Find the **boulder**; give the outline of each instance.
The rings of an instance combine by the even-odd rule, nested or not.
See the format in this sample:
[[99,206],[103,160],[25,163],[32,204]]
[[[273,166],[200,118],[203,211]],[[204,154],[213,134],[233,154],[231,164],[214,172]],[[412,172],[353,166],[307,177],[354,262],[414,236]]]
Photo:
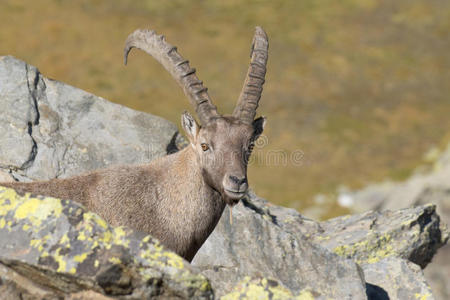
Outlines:
[[159,117],[130,109],[57,81],[46,78],[36,68],[10,56],[1,56],[0,61],[0,106],[3,110],[0,114],[0,170],[21,181],[40,180],[73,176],[80,173],[114,164],[134,164],[148,162],[155,158],[177,150],[184,143],[174,124]]
[[[440,221],[433,205],[395,211],[371,212],[358,215],[341,217],[320,223],[303,217],[297,211],[274,205],[250,192],[249,197],[233,208],[232,223],[226,210],[215,230],[196,255],[192,263],[202,271],[211,281],[217,295],[223,295],[230,292],[241,281],[248,277],[266,276],[286,287],[295,295],[304,290],[310,290],[326,298],[339,299],[362,299],[373,294],[373,289],[388,291],[390,296],[399,293],[400,287],[388,281],[377,283],[365,282],[365,265],[371,265],[368,270],[389,273],[383,264],[375,264],[388,258],[395,258],[407,264],[406,260],[425,266],[439,247],[443,246],[448,240],[448,232]],[[417,282],[425,282],[421,272],[412,272]],[[413,293],[417,290],[406,287],[408,293]],[[362,270],[355,262],[362,265]]]
[[[444,223],[450,224],[450,180],[450,143],[445,150],[441,153],[431,167],[418,167],[417,171],[409,178],[402,182],[386,182],[370,185],[360,190],[351,192],[346,192],[345,196],[350,198],[354,204],[352,208],[354,212],[360,212],[373,209],[382,210],[389,209],[394,210],[406,207],[411,207],[428,203],[432,203],[436,205],[438,214],[440,215]],[[437,299],[445,300],[450,298],[450,285],[448,285],[448,278],[450,278],[450,245],[447,245],[440,249],[434,258],[432,263],[424,270],[425,275],[428,279]]]
[[[329,298],[336,299],[365,299],[365,285],[361,270],[353,261],[340,257],[325,249],[310,242],[305,235],[293,230],[294,226],[287,224],[285,229],[282,224],[290,220],[279,220],[275,215],[271,214],[270,205],[253,195],[250,199],[245,199],[233,208],[232,224],[229,219],[229,212],[227,208],[216,228],[194,258],[192,264],[200,269],[211,281],[217,295],[221,296],[227,293],[242,280],[247,276],[254,277],[262,276],[275,279],[296,294],[305,289],[311,289]],[[291,222],[303,222],[302,218],[297,212]]]
[[369,299],[385,300],[394,299],[425,299],[430,300],[434,299],[430,288],[426,281],[421,268],[417,265],[406,260],[395,257],[388,257],[371,264],[363,264],[362,266],[367,284],[367,294]]
[[155,239],[150,236],[121,227],[113,228],[97,215],[88,211],[76,202],[26,194],[22,196],[11,189],[0,187],[0,240],[5,242],[0,243],[0,290],[14,299],[14,295],[33,295],[41,299],[64,297],[87,297],[76,293],[87,292],[98,294],[99,300],[104,296],[124,296],[128,299],[141,299],[161,296],[188,299],[188,298],[209,299],[213,298],[213,292],[207,279],[196,272],[189,263],[174,253],[167,250]]
[[[212,299],[215,294],[226,299],[262,297],[268,299],[325,299],[329,298],[350,299],[401,299],[415,296],[433,298],[419,266],[405,259],[418,260],[414,252],[429,256],[424,249],[432,250],[448,240],[448,234],[440,223],[432,205],[392,212],[365,214],[339,218],[319,223],[304,218],[293,210],[273,205],[253,195],[234,208],[232,224],[227,214],[222,218],[216,230],[194,259],[194,267],[175,254],[166,250],[153,237],[121,227],[112,228],[104,220],[73,201],[26,194],[22,196],[11,189],[0,187],[0,240],[9,242],[0,244],[0,291],[5,299],[56,299],[63,297],[70,299],[107,299],[112,298],[137,299],[157,297]],[[411,236],[411,246],[395,248],[405,236]],[[417,225],[428,234],[414,240]],[[386,239],[380,228],[396,228],[396,223],[400,228],[387,230],[391,238]],[[351,252],[339,251],[346,242]],[[212,287],[207,279],[198,273],[199,268],[211,281]],[[366,232],[368,224],[372,224],[373,233]]]
[[436,251],[446,243],[449,237],[446,226],[442,223],[436,212],[436,206],[431,204],[394,211],[370,211],[360,214],[339,217],[319,223],[324,233],[312,235],[311,240],[341,256],[352,259],[360,264],[375,263],[387,257],[397,257],[406,259],[424,268],[430,262]]

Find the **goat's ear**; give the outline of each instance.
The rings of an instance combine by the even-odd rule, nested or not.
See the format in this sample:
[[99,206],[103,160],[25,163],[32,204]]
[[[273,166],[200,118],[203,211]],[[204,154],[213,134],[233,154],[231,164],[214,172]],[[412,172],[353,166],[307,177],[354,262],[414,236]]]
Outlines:
[[252,124],[254,129],[253,138],[253,140],[256,140],[262,133],[264,129],[266,122],[266,117],[262,116],[254,120]]
[[192,115],[185,111],[182,115],[181,122],[184,130],[189,140],[192,144],[195,144],[197,137],[198,132],[199,130],[199,126],[195,120]]

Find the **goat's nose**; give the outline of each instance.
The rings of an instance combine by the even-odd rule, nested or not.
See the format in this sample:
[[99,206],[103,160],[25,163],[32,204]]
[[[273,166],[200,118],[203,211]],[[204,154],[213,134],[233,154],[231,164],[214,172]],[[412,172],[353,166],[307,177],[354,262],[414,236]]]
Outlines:
[[245,184],[247,182],[247,178],[245,177],[239,178],[235,176],[231,175],[229,177],[230,181],[240,186],[243,184]]

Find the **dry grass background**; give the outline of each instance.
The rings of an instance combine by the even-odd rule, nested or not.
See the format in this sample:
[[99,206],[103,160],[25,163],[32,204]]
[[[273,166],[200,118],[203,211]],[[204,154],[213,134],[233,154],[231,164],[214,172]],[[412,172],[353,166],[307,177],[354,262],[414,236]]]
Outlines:
[[[278,203],[304,211],[315,206],[314,195],[321,193],[328,196],[317,216],[325,218],[345,212],[332,199],[341,184],[353,188],[388,178],[396,180],[404,178],[419,164],[423,163],[423,156],[429,149],[442,147],[450,138],[450,2],[443,0],[399,0],[395,1],[355,0],[330,1],[298,0],[275,1],[261,0],[238,1],[200,0],[148,1],[118,0],[67,0],[15,1],[0,0],[0,55],[13,55],[36,66],[47,76],[67,83],[129,107],[162,116],[178,124],[181,112],[189,107],[181,91],[167,73],[149,57],[136,51],[131,54],[129,65],[125,68],[122,63],[122,49],[126,36],[137,28],[151,28],[165,34],[169,42],[178,46],[181,53],[197,68],[199,77],[204,80],[221,112],[231,112],[241,88],[247,67],[250,42],[255,24],[263,26],[270,37],[270,52],[267,79],[259,113],[268,116],[267,137],[268,144],[258,152],[249,170],[252,187],[258,194]],[[267,156],[279,151],[291,155],[300,149],[302,158],[299,164],[267,162]]]

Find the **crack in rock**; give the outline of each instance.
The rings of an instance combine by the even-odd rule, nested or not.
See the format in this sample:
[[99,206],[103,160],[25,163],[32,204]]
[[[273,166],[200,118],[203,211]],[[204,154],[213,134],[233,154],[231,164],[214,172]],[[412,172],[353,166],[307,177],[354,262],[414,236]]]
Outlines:
[[[25,64],[27,83],[27,85],[32,102],[33,109],[35,113],[34,120],[28,122],[28,133],[32,141],[32,148],[28,157],[26,161],[21,165],[19,169],[22,170],[28,169],[33,164],[38,152],[38,146],[36,141],[33,135],[33,127],[39,124],[40,115],[38,107],[38,98],[40,97],[40,93],[43,93],[46,87],[44,82],[42,82],[40,74],[39,70],[35,69],[30,71],[29,65]],[[33,72],[33,78],[29,78],[32,76],[31,72]],[[41,87],[39,84],[41,80],[42,84]]]
[[256,213],[260,215],[265,216],[263,215],[270,217],[272,223],[278,226],[279,225],[276,216],[271,214],[269,210],[256,206],[258,205],[253,204],[249,198],[245,197],[241,200],[243,205],[247,208],[252,210]]
[[33,136],[32,135],[32,126],[33,126],[31,122],[28,122],[28,133],[30,136],[32,143],[32,147],[29,156],[25,162],[21,165],[19,169],[22,170],[24,170],[28,168],[33,164],[35,159],[37,155],[38,149],[37,144]]

